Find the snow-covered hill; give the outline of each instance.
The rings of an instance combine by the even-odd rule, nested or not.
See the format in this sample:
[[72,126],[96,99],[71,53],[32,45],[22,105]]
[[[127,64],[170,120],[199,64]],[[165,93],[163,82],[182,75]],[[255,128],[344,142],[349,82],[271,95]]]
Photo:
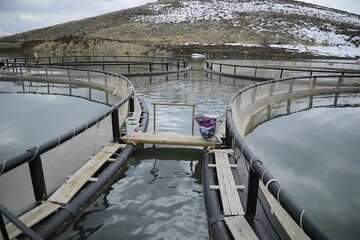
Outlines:
[[[246,31],[250,34],[259,35],[273,31],[275,34],[275,42],[285,44],[270,44],[270,46],[281,48],[288,48],[294,50],[301,51],[318,52],[319,54],[349,56],[360,56],[360,16],[319,6],[302,3],[294,1],[284,1],[272,0],[264,1],[260,0],[246,1],[229,0],[227,1],[216,0],[206,1],[196,1],[185,0],[177,2],[153,5],[149,9],[150,13],[134,17],[133,21],[148,22],[159,24],[168,23],[176,24],[185,23],[193,25],[199,22],[209,21],[214,22],[226,21],[242,33]],[[246,43],[224,42],[227,44],[246,46]],[[347,24],[347,30],[343,29],[343,24]],[[287,41],[284,39],[291,39],[296,41]],[[276,38],[281,40],[276,42]]]
[[160,0],[155,3],[136,8],[111,13],[92,18],[76,21],[36,30],[0,39],[0,49],[18,49],[42,51],[71,52],[85,51],[92,52],[125,53],[140,54],[155,53],[184,53],[193,50],[200,50],[204,53],[216,52],[217,54],[226,51],[228,55],[247,55],[276,56],[285,57],[299,55],[307,58],[309,52],[313,56],[360,57],[360,15],[353,14],[338,10],[292,0]]

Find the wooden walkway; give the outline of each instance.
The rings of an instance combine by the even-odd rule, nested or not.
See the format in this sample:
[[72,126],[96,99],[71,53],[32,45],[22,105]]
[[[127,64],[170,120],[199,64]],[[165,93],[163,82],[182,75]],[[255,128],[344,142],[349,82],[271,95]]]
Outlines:
[[160,134],[156,134],[140,133],[139,135],[135,136],[131,136],[125,135],[122,139],[123,141],[127,143],[144,144],[162,144],[171,145],[190,146],[211,147],[215,147],[219,145],[215,142],[215,138],[208,140],[203,139],[200,135],[180,135]]
[[214,186],[210,186],[210,189],[219,189],[224,213],[224,220],[232,235],[236,240],[252,240],[258,239],[256,235],[251,228],[247,222],[244,216],[244,211],[239,197],[238,190],[246,188],[242,185],[236,185],[234,179],[231,168],[236,166],[235,165],[231,165],[228,158],[228,154],[233,152],[232,150],[224,149],[217,149],[208,151],[215,154],[215,166],[209,164],[209,167],[216,167],[216,171],[219,185]]
[[[50,198],[35,208],[23,215],[19,218],[24,224],[31,228],[32,227],[50,215],[58,210],[62,205],[66,205],[83,187],[88,181],[96,181],[96,178],[92,177],[101,166],[107,161],[114,161],[111,157],[114,153],[126,145],[120,144],[108,144],[101,150],[84,165],[72,176],[59,188],[56,191]],[[21,234],[21,230],[17,228],[14,224],[8,223],[6,226],[10,239],[14,238]]]

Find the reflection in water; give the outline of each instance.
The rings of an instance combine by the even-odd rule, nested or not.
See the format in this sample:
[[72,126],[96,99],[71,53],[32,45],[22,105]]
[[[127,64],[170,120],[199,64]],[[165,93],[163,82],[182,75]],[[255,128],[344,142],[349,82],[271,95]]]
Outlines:
[[[209,239],[202,190],[201,167],[202,151],[190,148],[175,148],[151,146],[145,145],[145,149],[138,150],[129,163],[129,168],[122,179],[113,184],[106,196],[109,206],[100,212],[91,212],[91,209],[86,211],[89,215],[84,215],[58,239],[80,239],[80,230],[89,232],[97,227],[100,219],[104,226],[85,239],[113,239],[116,233],[116,239]],[[136,90],[136,95],[144,100],[149,109],[150,122],[148,132],[153,132],[153,113],[152,102],[197,103],[196,114],[203,113],[221,115],[225,114],[225,109],[231,96],[242,86],[249,84],[240,81],[216,76],[211,80],[201,71],[193,71],[186,74],[174,74],[166,76],[144,77],[131,78]],[[157,107],[157,131],[162,132],[167,131],[176,134],[191,134],[191,108],[171,107]]]
[[[201,162],[199,158],[203,154],[198,150],[188,150],[189,155],[193,155],[192,161],[184,160],[180,157],[176,160],[168,160],[160,156],[153,156],[157,152],[146,149],[139,150],[130,160],[130,167],[122,178],[112,185],[111,189],[99,199],[68,229],[57,239],[208,239],[208,235],[201,183]],[[167,148],[167,154],[171,155],[172,149]],[[141,156],[146,153],[148,160]],[[192,168],[195,163],[195,170]]]
[[[197,104],[195,114],[201,113],[215,115],[224,115],[226,107],[231,96],[242,87],[247,85],[252,82],[237,79],[215,76],[213,80],[207,77],[205,73],[201,71],[190,71],[192,72],[181,74],[173,74],[166,77],[162,76],[150,77],[134,77],[130,79],[134,84],[136,91],[136,95],[144,100],[149,109],[150,123],[153,123],[153,115],[152,102],[165,102],[178,103]],[[169,132],[177,134],[191,134],[191,117],[192,111],[189,107],[157,106],[156,115],[156,128],[158,132]],[[153,128],[152,124],[149,124],[148,132],[152,132]],[[198,133],[198,127],[196,123],[194,132]]]
[[25,94],[14,94],[4,93],[0,95],[0,107],[1,111],[0,118],[0,162],[2,162],[24,152],[25,150],[43,143],[83,123],[97,115],[107,110],[108,106],[92,102],[79,98],[65,96],[55,95]]
[[[357,158],[360,154],[360,149],[358,144],[360,140],[360,130],[358,129],[360,120],[360,96],[356,94],[346,94],[336,102],[343,103],[337,108],[333,107],[334,99],[323,96],[312,104],[318,108],[309,109],[280,117],[281,110],[272,116],[277,118],[261,124],[246,137],[246,142],[261,159],[272,174],[277,177],[295,199],[332,235],[337,239],[356,239],[360,234],[360,220],[358,212],[360,208],[360,188],[356,186],[360,179],[360,163]],[[298,104],[292,103],[293,109],[301,109],[301,105],[305,105],[306,101],[299,100]],[[328,105],[328,107],[318,107],[322,105]]]

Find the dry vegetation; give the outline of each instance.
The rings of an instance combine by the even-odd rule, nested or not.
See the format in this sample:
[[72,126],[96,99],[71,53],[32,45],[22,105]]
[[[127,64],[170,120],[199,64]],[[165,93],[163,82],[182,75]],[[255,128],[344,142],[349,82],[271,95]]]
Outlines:
[[[146,16],[152,14],[148,7],[158,4],[171,4],[171,7],[180,7],[179,0],[161,0],[154,4],[150,4],[140,7],[111,13],[78,21],[74,21],[41,29],[31,31],[0,39],[0,51],[33,51],[62,54],[71,52],[133,54],[169,54],[190,53],[194,51],[206,52],[212,54],[219,54],[223,52],[228,55],[235,54],[249,54],[250,49],[253,54],[264,55],[284,55],[285,51],[278,50],[273,51],[268,44],[295,44],[299,42],[305,45],[313,44],[310,40],[304,41],[295,38],[284,29],[284,24],[290,29],[300,25],[310,23],[322,27],[326,27],[325,22],[319,18],[313,17],[302,17],[298,15],[284,14],[280,12],[261,12],[237,15],[236,19],[216,21],[199,21],[190,24],[186,22],[178,23],[155,23],[132,20],[137,16]],[[353,31],[354,26],[347,23],[337,22],[332,24],[343,34],[353,35],[360,34]],[[243,47],[226,45],[223,43],[239,43],[260,45],[256,47]],[[263,26],[259,31],[256,26]],[[279,2],[294,2],[279,0]],[[287,56],[292,54],[286,53]]]

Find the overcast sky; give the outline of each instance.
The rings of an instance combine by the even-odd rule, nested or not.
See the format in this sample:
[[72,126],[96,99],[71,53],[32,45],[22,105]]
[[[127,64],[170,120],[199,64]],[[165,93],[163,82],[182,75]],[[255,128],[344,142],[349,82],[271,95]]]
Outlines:
[[[0,36],[5,33],[12,34],[57,24],[99,15],[110,12],[117,11],[122,9],[134,7],[151,2],[155,2],[158,0],[63,0],[59,1],[51,0],[0,0]],[[304,1],[316,4],[348,11],[353,13],[360,14],[360,0],[302,0]]]

